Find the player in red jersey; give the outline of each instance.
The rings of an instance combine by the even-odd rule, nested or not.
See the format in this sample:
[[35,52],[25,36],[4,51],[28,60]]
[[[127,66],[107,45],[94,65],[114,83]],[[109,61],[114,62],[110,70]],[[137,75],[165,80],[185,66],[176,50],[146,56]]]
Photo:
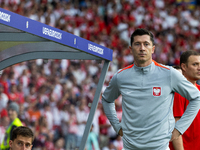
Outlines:
[[[200,113],[199,111],[196,117],[190,126],[185,132],[185,133],[176,140],[175,140],[171,143],[170,141],[170,150],[199,150],[200,148],[200,133],[199,135],[200,129]],[[199,86],[196,82],[200,79],[200,54],[195,51],[187,51],[183,53],[180,58],[180,65],[182,72],[182,73],[187,79],[189,81],[193,84],[200,90],[200,84]],[[174,102],[173,111],[175,119],[177,122],[179,120],[185,111],[189,103],[189,101],[185,98],[180,95],[181,94],[175,93],[174,98]]]

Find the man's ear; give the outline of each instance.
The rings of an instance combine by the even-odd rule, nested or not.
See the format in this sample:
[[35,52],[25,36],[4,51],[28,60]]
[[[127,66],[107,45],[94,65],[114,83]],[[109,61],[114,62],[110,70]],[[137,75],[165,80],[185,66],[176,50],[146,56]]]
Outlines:
[[185,63],[181,63],[181,67],[184,72],[186,69],[186,64]]
[[133,47],[129,46],[130,53],[132,53],[132,48]]
[[152,50],[152,55],[155,51],[155,45],[153,45]]
[[9,146],[11,150],[12,150],[12,146],[13,142],[11,139],[9,142]]

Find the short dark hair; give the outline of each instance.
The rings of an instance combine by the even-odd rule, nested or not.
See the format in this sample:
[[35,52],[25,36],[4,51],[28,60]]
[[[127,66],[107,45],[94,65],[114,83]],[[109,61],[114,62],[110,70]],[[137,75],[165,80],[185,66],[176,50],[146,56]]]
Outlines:
[[145,35],[149,35],[150,36],[150,40],[151,40],[153,45],[155,45],[154,39],[154,35],[149,31],[145,29],[141,28],[136,29],[134,32],[133,32],[131,36],[131,37],[130,43],[131,47],[134,40],[134,37],[139,35],[140,36]]
[[183,52],[180,57],[180,67],[182,63],[187,64],[188,60],[188,58],[192,55],[199,56],[200,54],[197,52],[192,50],[188,50],[188,51]]
[[34,137],[33,133],[31,129],[25,126],[18,126],[20,127],[16,127],[12,132],[11,140],[14,141],[17,137],[18,136],[24,136],[22,137],[32,138],[32,143],[34,138]]
[[176,65],[172,66],[172,67],[178,70],[178,69],[182,69],[181,68],[179,65]]

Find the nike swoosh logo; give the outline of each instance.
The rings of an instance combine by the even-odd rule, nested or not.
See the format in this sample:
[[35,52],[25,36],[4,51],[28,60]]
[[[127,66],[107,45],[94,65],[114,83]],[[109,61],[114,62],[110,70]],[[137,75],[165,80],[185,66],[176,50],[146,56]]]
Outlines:
[[127,94],[129,94],[133,92],[134,91],[128,91]]

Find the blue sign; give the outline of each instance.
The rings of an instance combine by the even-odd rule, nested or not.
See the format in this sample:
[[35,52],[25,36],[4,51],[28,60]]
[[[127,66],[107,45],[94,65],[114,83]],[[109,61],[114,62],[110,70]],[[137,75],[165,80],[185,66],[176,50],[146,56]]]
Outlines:
[[99,57],[107,60],[112,61],[112,57],[113,51],[110,49],[87,40],[77,36],[61,30],[47,25],[20,15],[14,13],[1,8],[0,9],[0,23],[31,34],[59,43],[76,49]]

